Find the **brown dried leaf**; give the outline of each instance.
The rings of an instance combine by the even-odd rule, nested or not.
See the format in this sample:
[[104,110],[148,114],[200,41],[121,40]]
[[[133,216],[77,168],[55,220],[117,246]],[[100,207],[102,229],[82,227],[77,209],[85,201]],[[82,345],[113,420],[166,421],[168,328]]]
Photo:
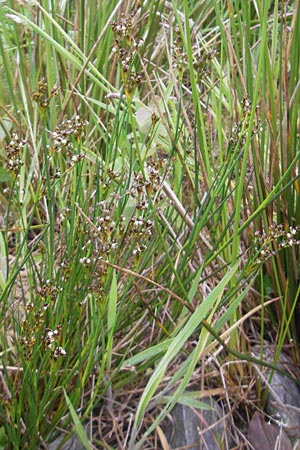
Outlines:
[[248,439],[256,450],[274,450],[275,448],[278,450],[292,450],[292,445],[285,432],[275,425],[271,424],[265,422],[263,414],[256,412],[254,416],[249,425]]
[[163,448],[163,450],[171,450],[171,449],[168,442],[166,437],[163,431],[160,426],[157,426],[156,430],[159,436],[160,441]]

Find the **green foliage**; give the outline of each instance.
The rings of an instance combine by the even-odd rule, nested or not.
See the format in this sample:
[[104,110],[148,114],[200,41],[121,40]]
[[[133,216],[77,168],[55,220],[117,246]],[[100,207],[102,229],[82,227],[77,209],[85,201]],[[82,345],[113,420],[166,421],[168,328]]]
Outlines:
[[[205,320],[217,334],[230,334],[229,347],[240,354],[248,349],[244,331],[252,313],[261,313],[261,325],[254,323],[262,344],[272,334],[278,353],[286,340],[294,340],[293,355],[299,356],[296,313],[299,306],[299,136],[300,14],[298,2],[253,2],[212,0],[168,2],[127,2],[126,8],[116,1],[22,2],[0,1],[0,163],[0,335],[1,377],[5,392],[1,393],[0,447],[36,449],[54,440],[61,430],[71,433],[73,428],[87,449],[91,447],[83,425],[97,409],[111,418],[118,415],[117,408],[129,396],[134,417],[113,437],[110,429],[95,437],[95,445],[111,448],[145,448],[152,432],[177,401],[199,406],[197,395],[187,398],[184,392],[201,362],[220,346],[201,321]],[[249,367],[230,361],[227,376],[233,384],[242,384],[249,372]],[[156,407],[149,426],[147,413]],[[266,299],[279,297],[266,308]],[[223,352],[220,362],[233,356]]]

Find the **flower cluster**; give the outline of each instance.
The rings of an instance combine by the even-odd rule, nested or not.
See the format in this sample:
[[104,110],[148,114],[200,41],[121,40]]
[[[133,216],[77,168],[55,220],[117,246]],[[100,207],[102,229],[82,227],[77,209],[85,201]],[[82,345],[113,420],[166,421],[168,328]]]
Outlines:
[[[108,270],[108,263],[118,264],[119,260],[123,266],[125,258],[131,267],[135,268],[142,258],[153,235],[153,222],[150,211],[165,204],[165,197],[162,192],[163,180],[168,175],[163,158],[157,161],[153,158],[148,158],[143,168],[143,173],[133,171],[128,189],[124,189],[124,179],[119,172],[112,169],[101,169],[97,181],[105,191],[106,200],[96,201],[91,198],[92,204],[86,207],[77,223],[77,229],[80,236],[80,246],[76,251],[76,263],[62,251],[62,258],[59,267],[61,280],[67,280],[75,264],[81,275],[77,288],[85,291],[87,286],[88,292],[94,294],[101,302],[104,295]],[[69,217],[70,210],[67,206],[57,214],[57,227],[61,227],[63,221]],[[123,210],[124,206],[129,204],[131,208]]]
[[22,139],[15,133],[14,133],[9,143],[5,146],[6,156],[7,158],[6,163],[6,167],[8,171],[17,176],[21,167],[24,163],[22,158],[24,146],[26,145],[26,141]]
[[148,198],[151,193],[153,200],[156,203],[164,198],[163,192],[161,194],[162,179],[160,175],[161,168],[160,163],[151,158],[150,157],[145,166],[145,176],[141,173],[135,173],[133,182],[131,187],[128,191],[128,194],[134,198],[137,202],[136,207],[139,210],[146,210],[148,207]]
[[43,299],[44,305],[44,310],[45,308],[46,310],[49,305],[54,303],[61,288],[57,288],[51,281],[52,280],[46,280],[46,282],[39,287],[37,289],[37,293],[39,296],[42,301]]
[[[216,55],[216,51],[208,51],[201,47],[197,44],[194,44],[192,48],[193,60],[193,67],[196,79],[198,83],[202,82],[209,76],[210,72],[210,62]],[[179,27],[175,27],[174,33],[176,37],[173,46],[172,44],[173,58],[173,68],[177,71],[178,77],[180,82],[182,82],[184,72],[187,68],[188,64],[188,59],[187,54],[185,50],[183,40],[180,31]]]
[[113,182],[118,180],[120,177],[120,173],[118,172],[113,171],[112,169],[108,168],[105,175],[100,175],[100,180],[102,187],[102,188],[107,189]]
[[43,79],[38,82],[38,87],[37,91],[33,92],[32,97],[34,101],[38,103],[41,108],[44,109],[48,108],[51,98],[58,95],[59,91],[59,89],[58,85],[54,85],[54,86],[50,92],[49,94],[48,91],[48,85],[46,80],[44,79]]
[[130,100],[136,88],[141,84],[143,77],[133,69],[133,61],[136,54],[136,50],[143,44],[143,40],[137,43],[133,35],[133,13],[128,16],[122,15],[120,22],[112,22],[112,29],[115,37],[114,43],[113,52],[117,54],[121,65],[121,76],[127,98]]
[[273,244],[275,244],[278,250],[286,248],[295,246],[300,244],[300,239],[295,238],[300,231],[300,225],[286,229],[281,224],[277,225],[273,224],[275,225],[270,225],[268,232],[255,231],[255,251],[258,255],[258,263],[263,263],[276,254]]
[[19,342],[23,349],[25,358],[30,359],[33,353],[36,344],[42,344],[44,350],[51,349],[51,357],[56,360],[58,356],[65,356],[66,354],[65,350],[59,346],[60,334],[61,325],[58,325],[55,330],[45,327],[47,320],[46,313],[53,305],[57,297],[59,290],[49,279],[42,286],[37,289],[37,294],[41,303],[41,305],[37,310],[32,303],[27,303],[25,310],[26,318],[21,321],[21,335],[19,339]]
[[50,149],[50,153],[56,153],[66,150],[67,156],[71,156],[73,147],[73,137],[77,142],[80,141],[84,134],[84,128],[88,125],[88,121],[82,119],[81,115],[77,115],[72,119],[64,120],[55,130],[52,135],[53,137],[53,143]]
[[[65,156],[68,158],[67,163],[67,169],[71,168],[84,159],[84,153],[77,150],[76,145],[82,138],[84,134],[84,130],[88,123],[87,121],[82,119],[80,115],[76,115],[74,118],[65,120],[58,126],[52,134],[53,139],[51,145],[48,146],[49,160],[56,154],[63,151]],[[61,169],[57,167],[51,170],[50,180],[61,178]],[[42,181],[46,181],[45,176]]]
[[212,59],[216,56],[217,52],[215,51],[206,51],[202,48],[199,48],[199,46],[195,45],[193,47],[193,65],[197,82],[201,82],[207,78],[210,74],[210,63]]
[[20,345],[23,347],[24,353],[25,358],[29,359],[31,356],[37,339],[37,335],[44,323],[44,316],[43,312],[39,310],[36,312],[34,312],[34,307],[32,303],[28,303],[26,306],[26,318],[21,323],[21,336],[19,340]]
[[141,238],[141,237],[152,236],[152,232],[153,224],[152,220],[148,219],[147,220],[143,218],[132,217],[129,222],[128,227],[128,231],[130,234],[135,236]]
[[184,46],[179,27],[176,27],[174,31],[176,36],[176,38],[173,45],[172,44],[173,56],[173,68],[177,71],[178,77],[180,82],[182,82],[183,74],[188,64],[187,54],[184,50]]
[[[243,98],[241,103],[242,109],[241,117],[239,121],[234,123],[231,131],[231,135],[229,139],[229,142],[232,147],[239,145],[241,148],[245,143],[248,132],[249,125],[249,121],[252,107],[252,103],[248,95]],[[262,128],[259,118],[257,117],[252,129],[252,136],[258,133]],[[260,108],[257,106],[257,110]]]
[[[93,279],[98,279],[97,290],[101,291],[106,275],[106,267],[104,261],[112,259],[114,260],[116,256],[122,257],[121,254],[131,255],[136,263],[147,247],[148,242],[152,235],[153,221],[148,216],[148,206],[149,192],[153,193],[153,197],[154,201],[160,198],[159,191],[159,186],[161,189],[161,178],[159,172],[159,166],[154,164],[145,167],[146,179],[141,173],[134,173],[132,184],[130,188],[125,194],[133,198],[136,212],[128,219],[118,213],[120,197],[114,191],[108,196],[109,200],[99,202],[89,209],[88,217],[94,217],[93,222],[85,223],[85,239],[84,244],[81,248],[81,256],[79,261],[83,268],[90,273],[97,272],[97,276],[93,276]],[[116,186],[121,183],[116,172],[110,171],[110,183],[107,184],[107,189],[111,188],[111,182]]]
[[132,40],[132,36],[133,20],[134,15],[132,12],[130,15],[126,16],[124,14],[122,15],[119,23],[113,21],[111,25],[115,37],[115,41],[118,46],[122,47],[124,39],[126,41],[128,45],[130,45]]
[[[79,262],[83,268],[89,271],[95,271],[100,260],[109,258],[110,254],[117,248],[117,239],[120,232],[120,225],[117,224],[113,217],[114,213],[114,203],[112,205],[105,201],[100,201],[94,206],[90,208],[89,212],[90,216],[94,216],[93,222],[84,224],[84,231],[85,241],[81,248],[81,255]],[[101,269],[101,274],[98,274],[101,279],[104,273]],[[119,220],[119,224],[123,221]]]
[[45,334],[42,338],[42,342],[45,350],[50,349],[51,351],[51,355],[52,359],[56,360],[60,356],[66,356],[66,352],[62,347],[57,345],[57,343],[60,339],[61,325],[59,325],[53,330],[47,327],[45,330]]
[[93,227],[89,233],[89,238],[81,249],[84,255],[80,258],[80,262],[85,268],[94,267],[100,260],[109,258],[112,252],[114,253],[122,242],[122,250],[135,242],[135,246],[132,253],[135,256],[146,249],[146,242],[152,234],[153,222],[149,219],[145,219],[141,217],[133,216],[129,221],[126,227],[125,222],[125,217],[121,216],[116,222],[113,217],[115,213],[115,206],[103,201],[96,204],[97,212],[97,216],[94,221]]

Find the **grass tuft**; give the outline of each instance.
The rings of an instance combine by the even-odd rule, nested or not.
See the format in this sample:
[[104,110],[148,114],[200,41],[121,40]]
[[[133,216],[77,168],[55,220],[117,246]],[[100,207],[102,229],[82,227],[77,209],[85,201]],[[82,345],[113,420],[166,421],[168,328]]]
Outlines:
[[227,407],[238,447],[247,444],[242,432],[257,408],[263,408],[264,396],[252,372],[257,360],[248,356],[254,344],[260,343],[262,366],[265,346],[275,346],[273,368],[283,348],[299,363],[299,149],[300,58],[299,41],[300,19],[299,2],[232,2],[224,0],[163,2],[91,2],[0,1],[0,309],[1,400],[0,448],[43,449],[58,437],[76,433],[85,448],[153,449],[164,434],[160,425],[177,401],[199,406],[203,397],[217,394]]

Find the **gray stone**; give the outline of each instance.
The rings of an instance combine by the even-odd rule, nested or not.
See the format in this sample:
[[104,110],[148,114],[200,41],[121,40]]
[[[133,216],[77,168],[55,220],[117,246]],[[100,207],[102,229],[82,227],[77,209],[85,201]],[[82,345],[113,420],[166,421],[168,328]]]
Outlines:
[[[268,381],[271,372],[270,369],[265,369],[265,373],[264,377],[268,388],[268,393],[266,405],[266,412],[283,427],[284,430],[294,443],[296,439],[300,439],[300,390],[298,385],[291,379],[280,372],[274,371],[270,382]],[[287,372],[297,374],[295,375],[300,381],[299,370],[296,366],[295,362],[287,355],[283,352],[280,352],[278,360],[277,367]],[[268,346],[264,350],[264,359],[269,362],[273,363],[274,359],[274,349]],[[253,349],[253,354],[257,357],[259,357],[259,351],[258,347]]]
[[292,450],[292,445],[289,439],[284,431],[278,426],[272,423],[268,423],[265,421],[265,417],[263,413],[256,412],[249,425],[248,439],[255,450],[262,450],[260,449],[269,450]]
[[63,445],[61,444],[64,438],[64,436],[60,436],[53,441],[53,442],[47,445],[48,450],[85,450],[85,448],[79,439],[75,434],[72,434],[68,439]]
[[177,403],[171,412],[172,419],[168,426],[163,427],[167,440],[172,450],[174,449],[205,450],[226,450],[230,448],[231,442],[229,427],[228,423],[224,417],[224,413],[218,404],[212,399],[203,401],[212,408],[208,409],[197,409]]
[[275,419],[280,421],[288,435],[292,438],[300,438],[300,391],[297,385],[292,380],[280,373],[276,372],[273,376],[271,381],[266,404],[266,412]]

